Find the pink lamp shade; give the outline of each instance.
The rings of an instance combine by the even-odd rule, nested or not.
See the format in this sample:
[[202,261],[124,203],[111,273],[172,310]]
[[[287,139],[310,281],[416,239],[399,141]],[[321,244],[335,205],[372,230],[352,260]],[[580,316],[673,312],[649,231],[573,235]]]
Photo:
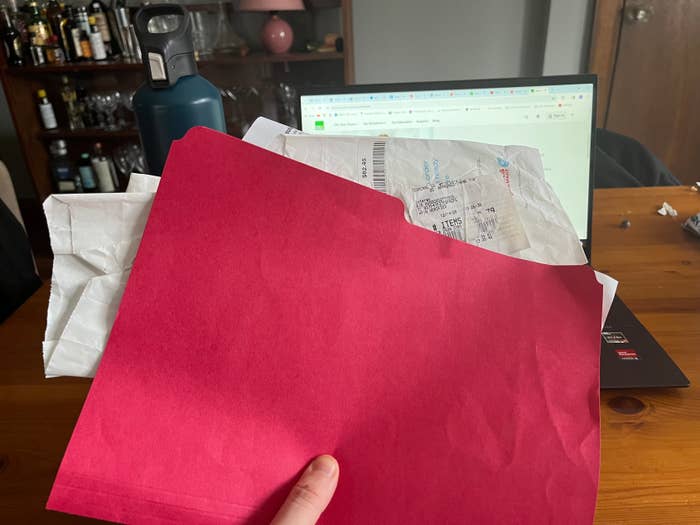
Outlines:
[[[275,54],[287,53],[293,44],[293,31],[290,25],[275,14],[272,15],[263,26],[261,33],[261,39],[268,52]],[[303,0],[241,0],[238,10],[245,11],[281,11],[304,10]]]
[[239,10],[244,11],[281,11],[304,10],[303,0],[241,0],[239,7]]

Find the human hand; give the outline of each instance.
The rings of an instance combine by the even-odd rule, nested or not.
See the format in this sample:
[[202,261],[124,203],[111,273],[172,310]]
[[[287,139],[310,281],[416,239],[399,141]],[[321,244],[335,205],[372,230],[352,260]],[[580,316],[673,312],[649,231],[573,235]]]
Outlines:
[[314,459],[295,484],[286,500],[271,523],[271,525],[314,525],[331,500],[337,486],[339,475],[339,466],[336,460],[330,455],[323,455]]

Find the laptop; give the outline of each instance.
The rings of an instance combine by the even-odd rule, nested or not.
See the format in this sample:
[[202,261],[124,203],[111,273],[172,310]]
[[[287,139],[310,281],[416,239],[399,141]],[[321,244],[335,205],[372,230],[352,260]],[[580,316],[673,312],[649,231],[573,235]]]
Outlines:
[[[300,92],[298,111],[302,131],[314,134],[375,136],[382,135],[411,138],[466,140],[497,144],[515,144],[531,146],[540,149],[546,179],[553,188],[570,218],[590,259],[590,248],[594,177],[596,79],[595,75],[569,75],[551,77],[348,86],[327,88],[309,88]],[[616,296],[601,336],[601,388],[687,387],[688,379],[624,303]]]

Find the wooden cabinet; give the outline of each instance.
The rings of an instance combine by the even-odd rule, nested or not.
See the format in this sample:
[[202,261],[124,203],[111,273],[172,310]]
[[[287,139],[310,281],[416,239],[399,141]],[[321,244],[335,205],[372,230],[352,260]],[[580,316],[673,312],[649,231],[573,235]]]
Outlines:
[[635,138],[647,147],[666,164],[673,174],[684,184],[693,184],[698,178],[696,167],[700,162],[700,106],[698,92],[700,81],[700,70],[697,65],[700,60],[700,2],[693,0],[598,0],[595,5],[589,70],[599,76],[597,126]]

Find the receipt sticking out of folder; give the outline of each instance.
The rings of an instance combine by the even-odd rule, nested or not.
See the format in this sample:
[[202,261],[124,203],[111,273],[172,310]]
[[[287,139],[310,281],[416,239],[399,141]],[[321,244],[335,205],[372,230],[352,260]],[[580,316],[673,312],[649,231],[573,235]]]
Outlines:
[[380,137],[341,137],[308,135],[261,117],[254,122],[244,140],[344,178],[400,198],[405,204],[407,219],[412,223],[460,240],[523,259],[549,264],[585,264],[587,259],[573,225],[553,190],[546,181],[539,152],[533,148],[522,146],[499,146],[474,142]]
[[285,136],[284,155],[307,164],[400,198],[405,203],[407,219],[412,223],[462,241],[506,254],[514,254],[530,246],[510,192],[499,171],[499,154],[507,155],[507,147],[498,152],[495,147],[457,141],[438,141],[360,137],[316,137],[308,135]]
[[[339,488],[319,523],[339,525],[373,523],[410,525],[428,523],[592,523],[599,470],[599,372],[601,288],[589,266],[550,266],[508,257],[409,224],[397,199],[213,131],[197,128],[174,142],[104,356],[62,462],[47,508],[121,522],[269,523],[300,471],[318,454],[333,453],[341,465]],[[218,184],[204,184],[192,173],[205,173]]]

